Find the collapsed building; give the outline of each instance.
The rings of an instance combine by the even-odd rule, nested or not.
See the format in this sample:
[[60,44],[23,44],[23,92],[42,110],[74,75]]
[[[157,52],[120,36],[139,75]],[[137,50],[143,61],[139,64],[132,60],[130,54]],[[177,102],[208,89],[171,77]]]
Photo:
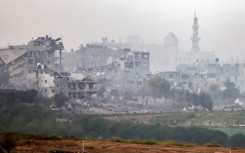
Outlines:
[[173,87],[188,89],[189,89],[195,92],[196,91],[201,88],[201,89],[205,89],[211,85],[217,85],[221,88],[224,87],[224,83],[228,80],[236,84],[236,87],[240,89],[243,93],[245,90],[245,83],[244,79],[245,71],[245,62],[237,62],[239,61],[221,64],[220,65],[219,60],[218,58],[213,62],[206,61],[191,63],[193,64],[185,64],[179,65],[176,67],[176,71],[170,71],[160,72],[159,75],[165,78],[170,82]]
[[[86,76],[74,79],[72,75],[63,75],[64,70],[62,64],[62,52],[64,49],[63,43],[62,43],[60,38],[54,39],[48,36],[43,37],[39,37],[35,40],[31,40],[27,45],[11,46],[4,49],[0,49],[0,53],[1,61],[5,62],[4,66],[6,66],[9,73],[9,79],[8,88],[11,88],[21,90],[30,89],[34,89],[40,92],[43,96],[51,97],[60,92],[62,92],[66,95],[69,96],[73,89],[66,88],[72,83],[75,82],[85,82],[88,80],[84,80]],[[56,81],[61,79],[66,80],[70,81]]]
[[127,52],[120,58],[116,60],[116,63],[118,67],[118,70],[121,75],[121,80],[115,80],[119,85],[120,81],[121,81],[121,86],[125,86],[127,90],[128,89],[136,93],[137,93],[140,88],[145,84],[145,75],[149,73],[150,71],[150,56],[149,52],[142,51],[138,51],[130,52],[130,50],[129,49],[125,49],[123,50]]
[[130,90],[136,93],[141,86],[145,83],[145,74],[148,74],[150,71],[150,53],[145,51],[133,51],[129,48],[123,48],[115,49],[105,46],[102,44],[87,44],[84,48],[82,44],[79,50],[75,52],[79,58],[78,66],[77,70],[81,72],[85,72],[91,74],[99,80],[103,80],[103,79],[107,80],[107,89],[111,89]]
[[84,74],[70,74],[68,73],[64,74],[60,73],[56,73],[54,77],[54,82],[55,90],[57,93],[62,92],[64,92],[68,98],[69,97],[71,99],[78,99],[89,98],[93,95],[91,94],[95,94],[97,90],[95,86],[94,86],[97,82],[91,79],[92,78],[88,76],[84,76]]
[[226,80],[230,80],[230,81],[235,83],[238,88],[243,92],[245,92],[245,79],[244,81],[245,75],[245,61],[237,61],[239,60],[235,61],[228,62],[222,65],[222,79],[226,81]]
[[82,71],[84,69],[91,72],[94,71],[94,72],[99,71],[103,71],[105,70],[107,65],[111,62],[112,58],[116,53],[116,51],[112,49],[102,45],[96,44],[86,44],[86,46],[81,45],[79,51],[77,52],[79,57],[79,61],[78,66]]

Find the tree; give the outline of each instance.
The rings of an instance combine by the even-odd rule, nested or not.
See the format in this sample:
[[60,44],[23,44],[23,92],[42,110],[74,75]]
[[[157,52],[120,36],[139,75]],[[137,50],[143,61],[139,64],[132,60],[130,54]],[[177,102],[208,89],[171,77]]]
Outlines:
[[176,107],[183,109],[181,108],[186,107],[186,105],[190,106],[191,104],[190,99],[191,101],[190,97],[193,95],[187,90],[183,89],[178,89],[172,88],[174,89],[171,89],[170,95],[171,101],[172,99],[175,103],[176,101],[175,106],[178,106]]
[[236,134],[230,137],[230,145],[236,147],[245,147],[245,142],[244,144],[245,140],[245,135],[240,134]]
[[207,110],[211,111],[213,107],[213,102],[209,95],[205,93],[200,93],[200,95],[194,93],[192,94],[191,95],[189,101],[191,102],[189,103],[195,106],[201,106],[204,110],[208,109]]
[[35,98],[34,102],[36,103],[34,104],[37,104],[41,106],[47,107],[50,106],[51,102],[52,104],[53,99],[49,98],[44,96],[39,93],[38,93],[36,97]]
[[14,149],[16,145],[16,140],[15,142],[14,138],[12,134],[5,134],[1,143],[0,144],[1,148],[5,150],[9,153]]
[[35,99],[36,95],[37,97],[38,92],[36,90],[32,89],[28,90],[26,90],[25,102],[28,103],[34,103]]
[[211,111],[213,107],[213,102],[209,95],[205,93],[201,93],[199,96],[200,105],[201,105],[203,109],[209,109],[207,110]]
[[15,90],[16,103],[31,103],[29,104],[35,103],[35,99],[38,93],[36,90],[32,89],[24,91],[19,90]]
[[0,68],[1,73],[0,74],[0,87],[3,85],[7,85],[9,81],[9,72],[6,68],[5,70],[5,67],[1,67],[3,68]]
[[6,93],[6,97],[7,101],[6,99],[7,105],[9,107],[11,106],[14,105],[16,100],[15,101],[16,97],[15,94],[15,90],[6,90],[5,95]]
[[229,80],[228,79],[225,83],[224,81],[224,84],[226,88],[222,93],[222,95],[223,99],[227,99],[233,102],[236,98],[240,97],[240,92],[238,88],[236,87],[235,83],[234,83]]
[[98,91],[97,94],[99,96],[103,97],[105,95],[103,95],[106,90],[105,85],[101,85],[103,86],[100,86]]
[[217,98],[215,97],[220,96],[220,90],[218,85],[214,84],[213,84],[209,86],[209,90],[208,94],[211,96],[213,97],[211,98]]
[[37,91],[32,89],[30,90],[22,91],[24,90],[14,90],[4,89],[0,89],[0,106],[5,107],[9,107],[15,105],[13,104],[24,103],[28,103],[32,104],[36,102],[37,99],[36,98],[38,93]]
[[69,100],[69,99],[63,92],[59,92],[61,93],[55,94],[54,98],[56,106],[59,107],[60,107],[64,106],[65,102]]
[[195,93],[191,94],[190,94],[189,98],[189,102],[191,105],[198,106],[200,105],[200,103],[198,95]]
[[156,98],[160,98],[164,96],[166,98],[168,98],[170,94],[170,83],[165,79],[158,76],[155,76],[151,78],[148,82],[149,90],[150,90],[150,94],[153,98],[154,96],[154,101]]

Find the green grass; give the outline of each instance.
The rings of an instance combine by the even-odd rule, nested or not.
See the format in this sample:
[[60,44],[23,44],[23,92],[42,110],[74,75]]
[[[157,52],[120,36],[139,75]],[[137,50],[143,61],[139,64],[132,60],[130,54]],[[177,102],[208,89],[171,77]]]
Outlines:
[[221,131],[225,133],[229,136],[240,133],[241,134],[245,135],[245,128],[243,127],[231,127],[234,125],[244,125],[245,123],[245,111],[216,111],[212,112],[172,112],[159,114],[159,115],[151,120],[150,123],[155,124],[157,123],[162,125],[169,126],[198,126]]
[[245,128],[244,127],[242,128],[237,128],[223,127],[220,127],[216,128],[209,128],[212,129],[221,131],[225,133],[229,136],[235,135],[236,134],[240,134],[238,133],[245,135]]
[[168,140],[169,141],[161,141],[161,142],[153,140],[147,139],[140,140],[138,139],[124,139],[117,137],[112,137],[110,140],[110,141],[115,142],[123,143],[134,144],[139,144],[152,145],[156,145],[156,144],[168,147],[175,146],[179,146],[192,147],[197,145],[194,144],[181,142]]
[[245,111],[237,111],[229,112],[219,111],[215,111],[213,112],[172,112],[159,114],[159,115],[151,120],[150,123],[158,123],[162,125],[166,125],[171,126],[171,125],[182,126],[205,126],[220,127],[224,125],[228,126],[234,124],[244,124],[245,112]]
[[195,117],[195,113],[189,112],[168,112],[170,113],[166,113],[160,114],[149,122],[152,123],[160,123],[162,125],[170,125],[183,124],[188,120],[190,120],[194,118]]
[[152,145],[157,144],[157,142],[153,140],[147,139],[139,140],[141,139],[124,139],[117,137],[112,137],[110,140],[110,141],[115,142],[126,143],[131,144],[132,143],[137,144],[141,144]]
[[10,134],[14,136],[15,138],[20,139],[22,138],[27,139],[42,140],[58,140],[56,141],[66,139],[66,137],[58,135],[52,134],[39,134],[23,133],[0,133],[0,136],[7,134]]
[[175,141],[168,140],[170,141],[163,141],[158,144],[168,147],[174,146],[178,146],[193,147],[197,145],[193,144],[187,143]]
[[204,144],[204,146],[209,147],[222,147],[222,145],[218,143],[214,142],[211,142]]

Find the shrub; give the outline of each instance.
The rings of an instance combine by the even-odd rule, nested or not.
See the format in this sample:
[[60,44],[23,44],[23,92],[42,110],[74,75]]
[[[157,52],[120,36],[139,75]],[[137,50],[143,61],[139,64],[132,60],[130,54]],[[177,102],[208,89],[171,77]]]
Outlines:
[[142,144],[152,145],[157,144],[157,142],[153,140],[145,139],[146,140],[142,140],[141,143]]
[[167,146],[165,147],[178,146],[183,146],[190,147],[197,146],[195,144],[185,143],[176,141],[168,140],[169,141],[164,141],[160,142],[160,145]]
[[211,142],[204,144],[204,146],[211,147],[222,147],[222,145],[218,143],[214,142]]
[[85,148],[89,149],[95,149],[95,147],[96,146],[90,145]]
[[51,149],[50,149],[49,153],[65,153],[68,152],[60,148],[53,148]]
[[2,141],[0,143],[1,148],[5,150],[9,153],[15,148],[16,144],[16,142],[13,136],[13,134],[7,133],[9,134],[5,134]]
[[245,142],[244,144],[245,140],[245,135],[240,134],[236,134],[230,137],[230,145],[234,147],[245,147]]
[[118,137],[113,137],[109,140],[113,142],[124,142],[126,141]]
[[128,143],[141,144],[141,140],[137,139],[131,139],[127,140],[128,142]]
[[63,92],[59,92],[61,93],[55,94],[54,98],[56,106],[59,107],[60,107],[64,106],[65,102],[69,100],[69,99]]

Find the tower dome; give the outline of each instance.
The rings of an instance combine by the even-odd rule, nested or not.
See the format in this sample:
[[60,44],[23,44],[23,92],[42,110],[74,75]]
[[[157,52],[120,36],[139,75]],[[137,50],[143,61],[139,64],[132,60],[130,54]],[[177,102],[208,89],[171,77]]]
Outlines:
[[178,49],[178,40],[176,36],[171,32],[172,33],[170,33],[165,37],[164,46],[165,48],[170,49]]

